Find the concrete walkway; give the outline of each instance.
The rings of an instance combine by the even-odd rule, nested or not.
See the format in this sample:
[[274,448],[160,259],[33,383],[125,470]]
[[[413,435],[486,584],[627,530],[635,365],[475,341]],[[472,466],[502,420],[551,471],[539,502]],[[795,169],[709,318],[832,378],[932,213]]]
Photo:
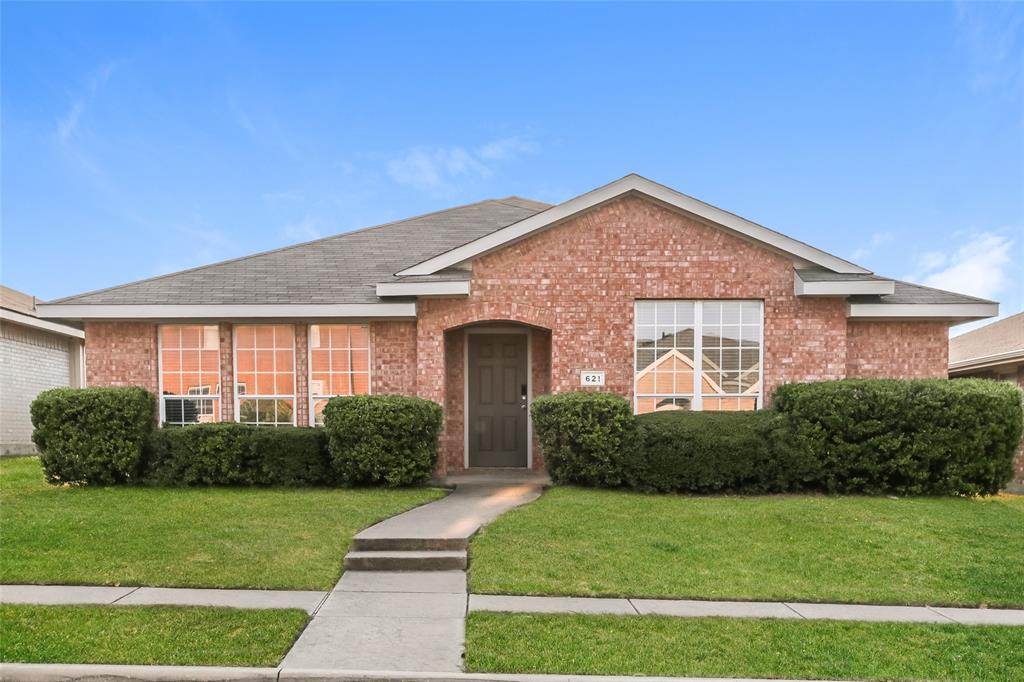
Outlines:
[[[722,678],[703,678],[545,674],[443,673],[394,671],[297,669],[284,667],[272,668],[260,668],[180,666],[0,663],[0,682],[12,681],[27,682],[121,682],[127,680],[137,680],[149,682],[224,682],[238,680],[250,682],[280,682],[291,681],[314,682],[722,682]],[[730,678],[730,682],[798,682],[794,680],[778,679]]]
[[437,672],[460,672],[464,650],[467,593],[465,569],[468,540],[480,527],[510,509],[538,498],[548,479],[528,472],[490,472],[457,477],[444,482],[456,488],[448,497],[395,516],[357,534],[346,560],[346,571],[281,664],[285,669],[386,670]]
[[83,604],[136,606],[145,605],[217,606],[239,608],[297,608],[313,614],[330,593],[319,591],[171,588],[40,585],[0,585],[0,603],[15,604]]
[[625,598],[538,597],[530,596],[475,595],[469,597],[469,611],[486,611],[532,613],[558,613],[636,615],[658,615],[680,617],[714,617],[842,620],[890,622],[953,623],[969,625],[1007,625],[1024,626],[1024,609],[955,608],[951,607],[869,605],[826,603],[676,600]]

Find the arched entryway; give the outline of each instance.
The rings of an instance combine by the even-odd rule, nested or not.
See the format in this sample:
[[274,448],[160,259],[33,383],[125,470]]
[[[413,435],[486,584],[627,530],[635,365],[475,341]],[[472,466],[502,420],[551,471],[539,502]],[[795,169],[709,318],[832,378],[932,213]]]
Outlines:
[[485,468],[541,468],[541,457],[533,435],[529,411],[533,398],[550,391],[550,334],[548,330],[519,323],[499,320],[467,325],[445,331],[445,450],[446,470]]

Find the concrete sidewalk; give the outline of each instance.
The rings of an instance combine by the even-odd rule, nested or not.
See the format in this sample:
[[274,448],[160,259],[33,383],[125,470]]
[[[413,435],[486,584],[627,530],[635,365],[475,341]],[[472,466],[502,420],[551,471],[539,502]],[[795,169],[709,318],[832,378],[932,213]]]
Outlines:
[[80,604],[136,606],[147,605],[220,606],[224,607],[261,609],[272,608],[297,608],[313,614],[327,596],[327,592],[309,591],[183,588],[30,585],[0,585],[0,603],[11,604]]
[[596,598],[484,595],[472,594],[469,599],[469,611],[483,611],[562,614],[656,615],[682,617],[777,618],[781,619],[838,620],[885,622],[953,623],[968,625],[1003,625],[1024,626],[1024,609],[1002,609],[847,604],[827,603],[680,600],[624,598]]
[[884,622],[920,622],[1024,626],[1024,609],[874,605],[827,603],[692,600],[617,598],[556,597],[466,594],[466,574],[462,571],[385,572],[347,571],[332,592],[263,590],[79,586],[0,585],[0,603],[56,605],[66,604],[220,606],[238,608],[299,608],[319,617],[429,619],[462,619],[466,611],[632,615],[658,615],[680,617],[711,617],[845,620]]
[[[249,668],[178,666],[48,664],[30,664],[4,663],[0,666],[0,682],[123,682],[128,679],[150,682],[224,682],[238,680],[253,682],[461,682],[722,682],[722,678],[703,678],[542,674],[445,673],[415,672],[376,670],[332,670],[287,668]],[[731,682],[798,682],[784,679],[730,678]]]

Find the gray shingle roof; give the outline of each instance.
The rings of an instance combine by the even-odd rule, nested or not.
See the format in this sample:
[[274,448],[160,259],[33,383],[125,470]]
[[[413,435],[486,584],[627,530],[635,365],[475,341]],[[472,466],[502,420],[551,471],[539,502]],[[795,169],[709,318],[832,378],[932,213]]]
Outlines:
[[888,281],[890,279],[872,274],[846,273],[839,273],[827,270],[811,269],[799,269],[797,271],[801,279],[805,282],[859,281]]
[[851,303],[914,304],[952,304],[975,303],[994,303],[988,300],[915,284],[873,274],[847,274],[817,269],[801,269],[797,271],[801,279],[805,282],[856,281],[894,281],[894,293],[887,295],[856,295],[848,297]]
[[[394,273],[549,208],[547,204],[517,197],[509,197],[501,200],[488,200],[245,257],[57,300],[49,303],[72,304],[140,305],[169,304],[351,304],[380,302],[374,291],[376,282],[395,281]],[[425,281],[445,281],[465,279],[469,273],[450,269],[432,276]]]
[[910,304],[954,304],[993,303],[993,301],[896,280],[895,284],[894,293],[890,295],[864,295],[850,296],[848,300],[852,303]]

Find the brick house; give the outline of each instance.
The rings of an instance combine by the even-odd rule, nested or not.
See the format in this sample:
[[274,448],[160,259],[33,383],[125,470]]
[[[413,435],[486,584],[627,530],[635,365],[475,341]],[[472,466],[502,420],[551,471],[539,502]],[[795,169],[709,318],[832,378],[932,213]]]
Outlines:
[[329,396],[368,392],[414,394],[444,405],[441,470],[483,466],[540,467],[543,461],[531,435],[528,407],[533,395],[581,389],[612,391],[630,399],[638,412],[669,409],[720,410],[756,409],[767,404],[781,383],[853,377],[945,377],[950,325],[997,315],[997,303],[876,276],[861,267],[641,177],[631,175],[555,206],[515,197],[482,202],[39,305],[44,316],[85,322],[88,385],[139,385],[161,395],[161,419],[166,423],[231,420],[262,424],[314,424]]

